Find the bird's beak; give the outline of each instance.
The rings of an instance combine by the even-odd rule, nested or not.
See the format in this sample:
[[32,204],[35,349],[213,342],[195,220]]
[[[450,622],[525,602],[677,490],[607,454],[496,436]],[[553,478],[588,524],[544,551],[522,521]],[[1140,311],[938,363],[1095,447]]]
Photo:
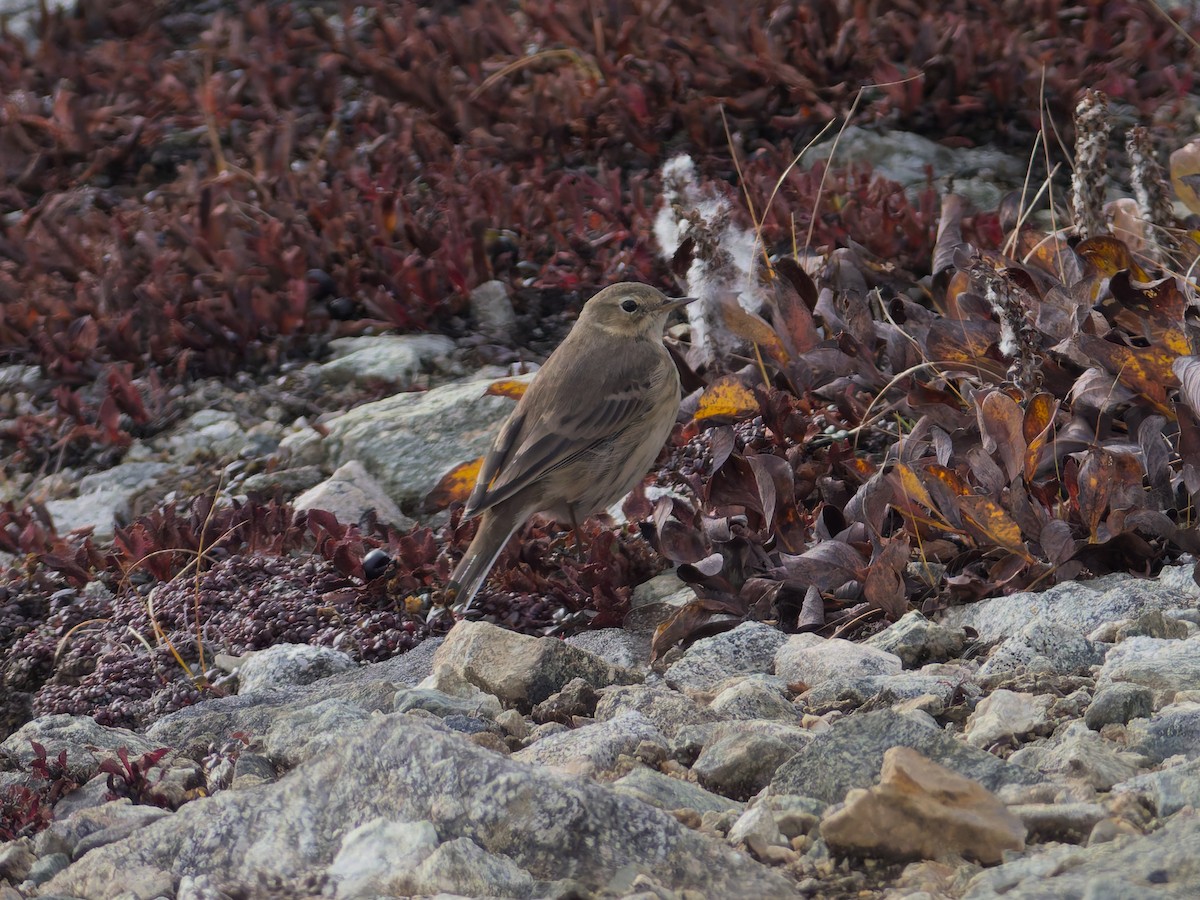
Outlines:
[[680,298],[668,298],[667,303],[663,306],[668,310],[673,310],[681,308],[697,299],[696,297],[682,297]]

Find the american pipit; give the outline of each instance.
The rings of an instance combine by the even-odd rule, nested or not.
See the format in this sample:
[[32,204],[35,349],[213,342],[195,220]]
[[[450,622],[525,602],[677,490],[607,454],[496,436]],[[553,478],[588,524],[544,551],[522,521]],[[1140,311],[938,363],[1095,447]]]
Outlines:
[[604,288],[587,302],[571,332],[544,364],[500,430],[482,466],[473,492],[466,505],[465,516],[483,513],[477,533],[447,586],[455,600],[468,604],[486,578],[496,558],[514,532],[534,513],[545,512],[573,526],[624,496],[643,477],[671,432],[680,404],[680,384],[675,366],[661,339],[668,314],[692,298],[672,299],[644,283],[621,283]]

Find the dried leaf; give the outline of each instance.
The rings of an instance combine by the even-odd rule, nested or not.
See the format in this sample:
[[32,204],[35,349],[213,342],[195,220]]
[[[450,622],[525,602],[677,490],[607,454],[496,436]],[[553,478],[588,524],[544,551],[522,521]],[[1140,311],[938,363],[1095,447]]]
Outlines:
[[694,418],[694,422],[721,422],[725,423],[739,421],[759,414],[759,404],[754,392],[745,386],[736,375],[726,375],[716,380],[705,389],[700,398]]
[[1171,153],[1170,160],[1170,172],[1171,184],[1177,198],[1194,214],[1200,214],[1200,139],[1196,139]]
[[983,448],[1001,463],[1009,484],[1023,471],[1026,446],[1023,427],[1024,416],[1016,401],[1001,390],[993,390],[984,395],[981,401],[977,401],[977,410]]
[[1043,392],[1032,397],[1027,404],[1022,422],[1022,432],[1026,445],[1023,468],[1024,479],[1027,483],[1032,482],[1041,460],[1042,451],[1049,441],[1059,404],[1057,399],[1051,394]]
[[972,494],[960,497],[959,506],[963,519],[975,528],[993,544],[1008,550],[1030,563],[1036,562],[1026,547],[1018,525],[1003,508],[989,498],[981,495]]
[[910,547],[906,537],[900,537],[885,539],[868,566],[863,591],[864,598],[873,606],[882,610],[892,620],[898,619],[908,607],[903,577],[910,555]]
[[474,460],[457,465],[444,475],[424,499],[423,505],[426,510],[435,510],[444,509],[455,502],[466,502],[474,488],[484,460],[482,456]]
[[1088,529],[1091,541],[1096,543],[1098,526],[1109,504],[1109,495],[1115,474],[1115,462],[1111,454],[1103,449],[1095,449],[1087,453],[1078,471],[1078,504],[1081,518]]
[[785,367],[789,360],[790,356],[781,339],[772,326],[759,316],[746,310],[733,297],[725,297],[719,308],[726,328],[731,332],[744,340],[761,348],[766,354],[780,365]]

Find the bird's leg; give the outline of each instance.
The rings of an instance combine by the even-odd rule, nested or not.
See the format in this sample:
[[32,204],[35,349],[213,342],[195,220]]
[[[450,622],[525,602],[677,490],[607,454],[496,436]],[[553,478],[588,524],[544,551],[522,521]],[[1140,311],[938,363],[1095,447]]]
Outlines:
[[573,505],[568,505],[568,509],[571,521],[574,538],[575,552],[578,559],[582,560],[584,554],[582,544],[580,533],[579,524],[577,520],[575,509]]

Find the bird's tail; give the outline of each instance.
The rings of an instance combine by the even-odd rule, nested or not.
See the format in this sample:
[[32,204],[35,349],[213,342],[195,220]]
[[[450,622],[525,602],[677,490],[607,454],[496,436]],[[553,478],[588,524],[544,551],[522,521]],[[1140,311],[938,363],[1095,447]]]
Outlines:
[[523,523],[524,519],[505,514],[505,510],[498,507],[484,512],[478,530],[467,551],[455,569],[448,584],[448,591],[454,592],[454,602],[464,604],[464,609],[469,608],[474,596],[486,579],[499,554],[518,527]]

